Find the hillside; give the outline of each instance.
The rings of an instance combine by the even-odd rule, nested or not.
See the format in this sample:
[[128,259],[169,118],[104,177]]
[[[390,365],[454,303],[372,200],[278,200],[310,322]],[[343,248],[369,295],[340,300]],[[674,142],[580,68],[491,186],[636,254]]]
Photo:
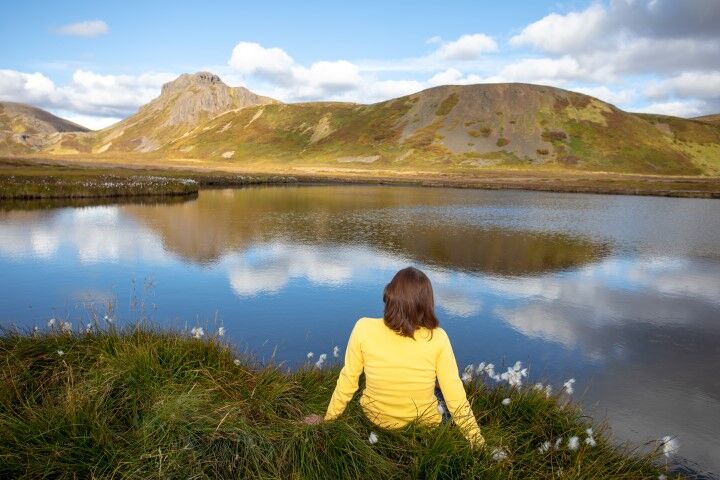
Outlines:
[[41,150],[50,154],[83,154],[112,158],[122,154],[160,161],[167,159],[192,161],[207,165],[230,164],[249,169],[282,169],[299,166],[304,168],[425,171],[470,174],[491,168],[683,175],[720,175],[720,125],[701,120],[626,112],[590,96],[551,87],[519,83],[439,86],[410,95],[371,105],[331,102],[284,104],[244,89],[227,87],[216,75],[204,72],[192,75],[185,74],[164,86],[160,96],[123,121],[104,130],[87,134],[69,133]]
[[717,125],[720,125],[720,114],[710,114],[712,115],[708,115],[697,117],[695,117],[694,120]]
[[41,109],[26,104],[11,102],[0,102],[0,152],[15,153],[23,153],[42,148],[47,145],[56,134],[63,132],[86,132],[88,129],[72,122],[61,118]]
[[89,153],[122,152],[151,152],[159,149],[179,136],[188,134],[195,128],[220,114],[251,106],[278,103],[276,100],[258,95],[243,87],[230,87],[223,83],[218,76],[207,72],[199,72],[195,74],[183,74],[173,81],[163,85],[160,96],[144,106],[135,114],[114,125],[89,135],[67,135],[59,142],[48,149],[49,152],[69,154],[81,152]]

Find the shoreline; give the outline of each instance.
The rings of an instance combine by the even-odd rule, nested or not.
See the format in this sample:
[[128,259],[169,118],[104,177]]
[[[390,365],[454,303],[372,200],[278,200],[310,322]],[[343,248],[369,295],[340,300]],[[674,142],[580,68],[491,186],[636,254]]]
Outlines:
[[[688,198],[720,199],[720,177],[653,176],[649,175],[539,170],[486,170],[469,174],[457,172],[382,170],[289,165],[286,169],[242,167],[229,163],[198,164],[184,160],[159,160],[145,159],[142,164],[133,159],[123,162],[105,159],[91,159],[35,157],[0,158],[0,200],[94,198],[111,198],[197,194],[198,189],[211,188],[289,184],[392,185],[489,190],[515,190],[616,195],[629,195]],[[6,178],[80,178],[87,180],[104,176],[116,179],[161,177],[174,187],[165,190],[137,189],[120,189],[109,194],[99,189],[81,194],[62,192],[34,193],[30,196],[25,192],[13,193]],[[178,189],[175,182],[194,181],[197,187],[193,190],[187,182],[184,188]]]

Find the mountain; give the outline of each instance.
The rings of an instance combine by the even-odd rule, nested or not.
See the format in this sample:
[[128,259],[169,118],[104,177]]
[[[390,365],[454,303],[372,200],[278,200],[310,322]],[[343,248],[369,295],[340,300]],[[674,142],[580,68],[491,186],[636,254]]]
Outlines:
[[628,113],[590,96],[547,86],[511,83],[436,87],[404,97],[371,105],[322,102],[257,106],[223,114],[162,148],[167,156],[214,160],[230,159],[250,165],[315,165],[320,166],[435,170],[472,172],[485,167],[542,168],[664,174],[720,174],[720,127],[702,122],[672,117]]
[[258,95],[243,87],[228,87],[218,76],[208,72],[200,72],[193,74],[183,74],[176,79],[163,85],[160,96],[144,106],[135,114],[90,136],[69,136],[50,150],[54,153],[69,153],[86,152],[90,153],[119,152],[151,152],[161,148],[178,137],[189,133],[196,127],[222,113],[241,109],[250,106],[279,103],[277,100]]
[[57,133],[68,132],[86,132],[88,129],[72,122],[61,118],[41,109],[26,104],[11,102],[0,102],[0,151],[10,153],[26,153],[43,148],[54,138],[59,137]]
[[304,168],[447,172],[463,174],[482,172],[484,168],[543,169],[655,174],[720,175],[720,125],[704,120],[625,112],[612,105],[586,95],[552,87],[516,83],[440,86],[399,98],[370,105],[334,102],[317,102],[286,104],[253,93],[244,88],[229,88],[214,74],[202,72],[183,76],[165,85],[160,96],[123,121],[98,132],[61,134],[61,138],[45,147],[44,152],[59,154],[84,154],[161,159],[185,159],[195,162],[239,164],[246,168],[284,170],[297,166]]

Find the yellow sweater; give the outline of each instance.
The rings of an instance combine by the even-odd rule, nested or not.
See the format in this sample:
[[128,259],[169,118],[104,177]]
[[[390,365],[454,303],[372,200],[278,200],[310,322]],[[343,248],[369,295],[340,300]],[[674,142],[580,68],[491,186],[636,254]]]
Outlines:
[[335,419],[342,413],[358,388],[359,375],[365,370],[365,386],[360,403],[367,417],[376,425],[386,428],[399,428],[416,419],[430,425],[438,425],[442,418],[438,410],[438,402],[434,392],[436,377],[439,383],[447,406],[455,422],[473,445],[480,446],[484,441],[467,399],[464,387],[459,377],[458,368],[448,336],[441,327],[431,331],[423,327],[415,332],[415,339],[399,335],[385,325],[382,318],[361,318],[353,328],[345,354],[345,361],[325,416],[326,421]]

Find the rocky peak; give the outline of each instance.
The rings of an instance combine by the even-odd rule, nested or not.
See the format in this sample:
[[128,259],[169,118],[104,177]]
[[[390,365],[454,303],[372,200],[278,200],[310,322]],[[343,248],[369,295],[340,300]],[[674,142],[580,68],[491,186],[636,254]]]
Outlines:
[[162,92],[186,89],[193,86],[199,87],[206,86],[223,86],[229,88],[220,78],[220,77],[210,72],[203,72],[205,71],[192,74],[183,74],[174,80],[164,84],[162,88]]
[[161,126],[191,125],[204,118],[211,118],[229,110],[257,105],[278,102],[270,98],[257,95],[242,87],[230,87],[223,82],[218,75],[205,71],[192,74],[182,74],[176,79],[163,85],[160,96],[142,108],[139,113],[142,119],[151,116],[161,119]]

